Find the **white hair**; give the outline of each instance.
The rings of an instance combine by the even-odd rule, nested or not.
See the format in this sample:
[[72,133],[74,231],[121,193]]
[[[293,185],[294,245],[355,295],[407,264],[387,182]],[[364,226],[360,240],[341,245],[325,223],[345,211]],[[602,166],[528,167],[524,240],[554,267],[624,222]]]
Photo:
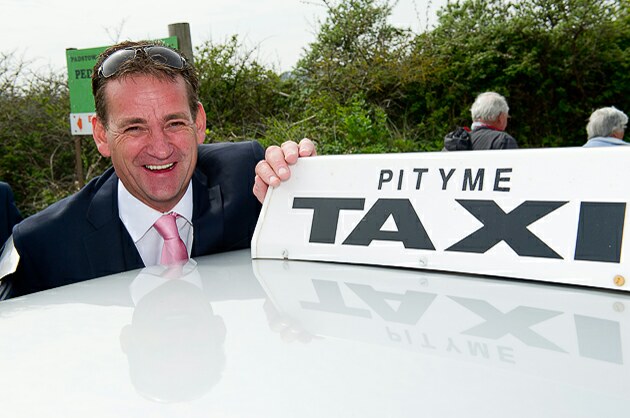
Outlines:
[[614,135],[612,134],[621,134],[625,131],[628,120],[628,116],[623,112],[613,107],[606,107],[595,110],[590,116],[586,128],[588,140],[594,137],[609,137]]
[[478,95],[471,108],[471,114],[473,122],[494,122],[498,120],[499,116],[503,113],[508,114],[509,110],[506,98],[495,92],[485,92]]

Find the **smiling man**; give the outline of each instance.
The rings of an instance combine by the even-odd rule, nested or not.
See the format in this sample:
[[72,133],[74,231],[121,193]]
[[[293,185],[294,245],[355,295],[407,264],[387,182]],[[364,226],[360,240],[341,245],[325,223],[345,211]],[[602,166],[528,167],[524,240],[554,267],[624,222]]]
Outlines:
[[183,263],[190,257],[249,247],[260,208],[269,185],[277,186],[290,176],[289,166],[300,156],[316,155],[313,143],[306,139],[298,144],[291,142],[264,150],[257,142],[205,144],[206,114],[198,98],[198,80],[193,67],[177,51],[161,45],[126,42],[111,47],[101,55],[94,69],[92,83],[97,115],[93,120],[94,141],[100,153],[112,161],[113,167],[93,180],[77,193],[54,204],[16,226],[5,248],[4,261],[19,259],[14,272],[2,280],[12,285],[10,296],[17,296],[114,273],[159,264]]

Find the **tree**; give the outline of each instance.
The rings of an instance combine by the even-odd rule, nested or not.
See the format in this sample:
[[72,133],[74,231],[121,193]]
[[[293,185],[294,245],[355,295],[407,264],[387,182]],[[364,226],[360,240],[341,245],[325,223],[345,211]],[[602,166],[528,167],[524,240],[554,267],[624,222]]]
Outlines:
[[206,42],[197,48],[195,62],[200,78],[200,98],[207,113],[208,137],[210,141],[253,139],[263,136],[265,132],[264,119],[269,116],[281,111],[285,99],[282,94],[280,77],[259,63],[255,58],[256,49],[246,51],[236,36],[232,36],[226,43]]
[[440,14],[438,27],[430,33],[418,36],[412,60],[423,66],[418,70],[430,74],[422,83],[415,84],[408,96],[416,103],[415,114],[424,119],[426,125],[448,127],[469,122],[468,110],[475,96],[482,91],[493,90],[505,95],[510,103],[512,119],[508,129],[514,133],[520,145],[528,147],[581,145],[585,141],[584,132],[585,120],[594,108],[610,105],[628,109],[628,83],[625,76],[629,63],[627,6],[627,0],[538,0],[511,2],[504,0],[466,0],[449,4]]
[[297,65],[297,73],[313,91],[332,96],[337,102],[344,103],[359,93],[365,93],[369,101],[383,107],[395,98],[401,75],[399,66],[408,49],[410,38],[410,32],[393,26],[387,22],[393,7],[388,1],[370,0],[350,0],[334,2],[330,0],[323,1],[328,11],[325,21],[321,25],[316,41],[310,45],[305,55]]
[[[71,135],[68,117],[69,108],[69,95],[64,75],[52,73],[44,74],[31,71],[28,63],[17,59],[10,54],[0,56],[0,84],[3,93],[0,97],[0,167],[0,179],[9,183],[13,189],[18,207],[24,215],[29,215],[70,194],[79,189],[74,170],[75,163],[74,142]],[[107,164],[90,144],[84,147],[83,160],[84,168],[99,166],[98,171]],[[91,176],[95,170],[87,169],[87,176]]]
[[298,62],[295,72],[300,98],[298,104],[304,111],[301,119],[310,121],[318,126],[317,136],[322,152],[382,152],[405,149],[410,150],[415,148],[415,144],[396,134],[393,118],[400,114],[401,89],[407,72],[401,65],[409,49],[411,37],[409,31],[395,27],[387,22],[393,7],[388,1],[370,0],[349,0],[341,1],[323,0],[328,14],[320,26],[316,40],[307,47],[304,57]]

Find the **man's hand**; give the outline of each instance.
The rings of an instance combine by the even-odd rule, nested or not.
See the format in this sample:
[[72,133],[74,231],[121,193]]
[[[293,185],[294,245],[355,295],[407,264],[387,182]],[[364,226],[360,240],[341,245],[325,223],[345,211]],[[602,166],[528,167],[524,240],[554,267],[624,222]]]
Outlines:
[[289,165],[295,164],[299,157],[307,157],[316,155],[316,151],[314,143],[309,138],[304,138],[298,144],[292,141],[284,142],[280,147],[276,146],[271,146],[266,149],[265,155],[265,159],[260,161],[255,168],[256,175],[253,189],[253,193],[261,203],[263,202],[269,186],[276,187],[280,185],[282,181],[290,179],[290,172]]

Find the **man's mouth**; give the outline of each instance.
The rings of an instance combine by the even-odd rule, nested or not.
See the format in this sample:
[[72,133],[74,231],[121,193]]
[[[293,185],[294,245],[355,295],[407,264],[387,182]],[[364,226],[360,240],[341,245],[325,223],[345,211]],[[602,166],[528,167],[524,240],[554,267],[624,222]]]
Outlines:
[[167,163],[169,164],[157,165],[145,165],[144,167],[150,171],[159,171],[168,170],[172,168],[175,164],[176,163]]

